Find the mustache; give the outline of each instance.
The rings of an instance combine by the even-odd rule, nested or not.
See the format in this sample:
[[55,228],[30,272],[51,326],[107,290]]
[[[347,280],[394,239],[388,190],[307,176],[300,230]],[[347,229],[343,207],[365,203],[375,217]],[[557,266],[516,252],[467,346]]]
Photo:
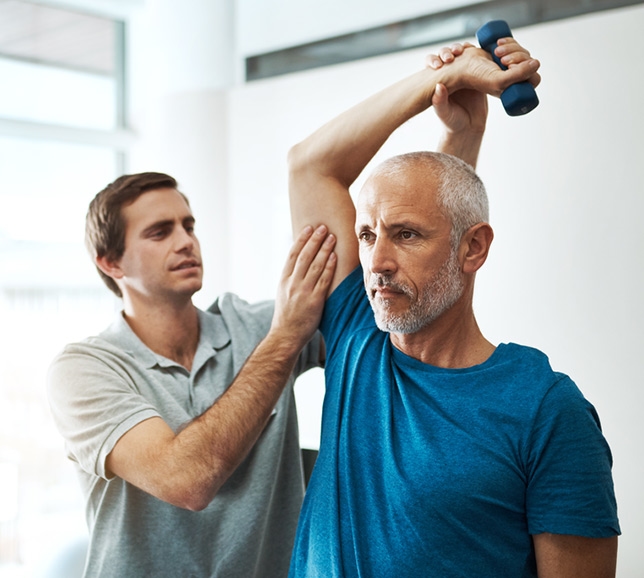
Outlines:
[[392,277],[387,275],[374,274],[370,276],[369,285],[369,289],[372,294],[379,289],[387,288],[404,294],[410,297],[414,296],[413,290],[408,286],[406,284],[394,281]]

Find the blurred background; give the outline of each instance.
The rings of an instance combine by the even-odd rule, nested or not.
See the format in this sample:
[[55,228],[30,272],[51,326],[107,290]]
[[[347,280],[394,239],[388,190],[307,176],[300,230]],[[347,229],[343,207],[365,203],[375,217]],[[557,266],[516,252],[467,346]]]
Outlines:
[[[489,191],[495,239],[490,258],[478,280],[476,308],[480,325],[491,342],[521,342],[545,350],[555,368],[571,375],[598,411],[615,459],[614,474],[623,534],[619,545],[618,577],[644,577],[644,498],[644,425],[639,413],[644,400],[641,366],[644,347],[644,175],[644,116],[639,105],[644,86],[639,37],[644,26],[644,3],[595,0],[486,1],[400,0],[394,3],[359,0],[96,0],[38,1],[0,0],[0,578],[39,577],[56,554],[85,536],[83,505],[76,479],[49,414],[44,387],[48,362],[65,343],[102,331],[121,306],[101,283],[83,247],[84,215],[91,197],[122,172],[161,171],[175,176],[194,207],[206,268],[204,288],[195,299],[204,308],[222,291],[233,291],[250,301],[272,297],[291,239],[287,192],[286,155],[289,148],[327,120],[375,91],[422,67],[425,55],[454,40],[474,40],[474,31],[489,19],[507,19],[517,37],[542,63],[541,106],[525,117],[507,118],[498,101],[490,101],[490,117],[478,169]],[[303,447],[317,449],[323,384],[321,371],[304,375],[296,385]],[[439,128],[431,110],[406,124],[386,144],[374,162],[397,153],[436,146]]]

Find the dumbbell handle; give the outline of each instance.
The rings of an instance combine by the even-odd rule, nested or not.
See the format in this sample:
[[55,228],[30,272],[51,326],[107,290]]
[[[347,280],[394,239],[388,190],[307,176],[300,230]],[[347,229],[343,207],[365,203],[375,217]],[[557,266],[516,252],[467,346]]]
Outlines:
[[[508,115],[515,116],[526,114],[538,106],[539,102],[536,92],[531,84],[527,81],[513,84],[501,93],[501,101]],[[476,35],[481,48],[490,53],[497,64],[503,69],[507,69],[495,54],[498,39],[512,36],[509,26],[504,20],[494,20],[485,24],[477,30]]]

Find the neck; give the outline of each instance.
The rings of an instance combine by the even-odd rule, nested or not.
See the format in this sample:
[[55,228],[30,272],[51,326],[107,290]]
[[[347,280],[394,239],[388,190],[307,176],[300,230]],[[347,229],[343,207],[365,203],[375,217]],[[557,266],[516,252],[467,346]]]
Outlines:
[[390,338],[394,346],[405,354],[422,362],[433,366],[453,369],[471,367],[485,362],[495,350],[495,346],[484,337],[479,328],[473,313],[471,301],[464,303],[459,302],[430,324],[413,334],[392,333]]
[[190,370],[195,356],[200,336],[198,312],[190,299],[181,304],[160,303],[141,305],[136,305],[131,301],[125,300],[124,305],[124,318],[133,331],[146,346],[156,353],[172,360]]

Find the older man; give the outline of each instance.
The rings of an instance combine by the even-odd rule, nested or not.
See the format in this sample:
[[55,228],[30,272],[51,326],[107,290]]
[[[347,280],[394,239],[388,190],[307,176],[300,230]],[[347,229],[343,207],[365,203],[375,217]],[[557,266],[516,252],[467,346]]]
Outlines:
[[[444,55],[445,65],[423,70],[378,93],[330,122],[291,151],[291,200],[294,228],[323,221],[337,238],[338,265],[321,324],[327,348],[326,385],[320,453],[303,506],[291,568],[291,578],[322,576],[347,578],[468,577],[608,578],[614,575],[619,528],[612,485],[610,452],[594,409],[567,376],[552,370],[544,353],[518,344],[491,344],[480,331],[472,307],[475,275],[485,262],[494,235],[488,221],[486,189],[471,167],[476,161],[486,116],[484,92],[497,95],[511,83],[526,80],[538,83],[538,63],[511,39],[502,39],[496,53],[509,68],[502,72],[481,49],[459,46]],[[348,189],[393,130],[433,104],[451,130],[441,148],[458,156],[421,152],[394,157],[376,169],[361,189],[355,211]]]

